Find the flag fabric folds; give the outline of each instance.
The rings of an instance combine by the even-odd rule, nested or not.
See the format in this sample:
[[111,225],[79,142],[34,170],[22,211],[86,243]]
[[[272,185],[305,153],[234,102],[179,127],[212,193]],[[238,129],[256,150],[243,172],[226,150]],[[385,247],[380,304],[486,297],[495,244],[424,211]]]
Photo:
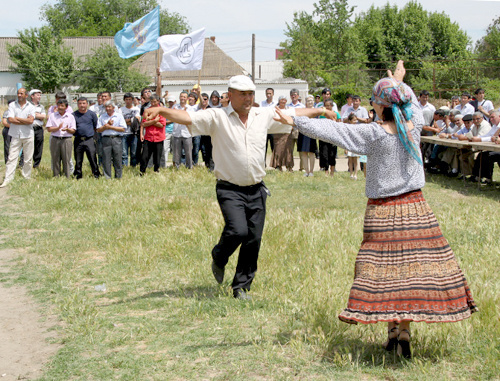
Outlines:
[[126,23],[123,29],[116,33],[114,37],[115,45],[121,58],[128,58],[154,50],[158,50],[159,46],[157,40],[159,36],[160,20],[160,6],[158,6],[146,15],[132,23]]
[[205,35],[205,29],[203,28],[189,34],[183,35],[165,35],[158,38],[158,42],[163,50],[164,51],[160,67],[160,71],[201,70],[203,59]]

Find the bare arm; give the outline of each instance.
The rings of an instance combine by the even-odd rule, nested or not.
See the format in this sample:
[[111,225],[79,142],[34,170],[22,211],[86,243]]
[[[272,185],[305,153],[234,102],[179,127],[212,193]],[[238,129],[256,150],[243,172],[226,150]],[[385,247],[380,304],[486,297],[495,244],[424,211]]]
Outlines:
[[48,132],[55,132],[59,130],[63,127],[63,123],[62,122],[57,126],[47,126],[47,128],[46,128]]
[[110,129],[118,132],[124,132],[125,130],[125,128],[120,126],[108,125],[108,128],[106,129]]
[[8,119],[9,123],[14,124],[24,125],[28,124],[32,124],[34,120],[34,118],[31,114],[28,118],[14,117],[9,117]]
[[161,99],[161,74],[160,69],[161,68],[157,67],[157,76],[156,85],[157,85],[156,89],[156,93]]
[[296,108],[295,111],[296,116],[305,116],[310,118],[314,118],[323,115],[329,119],[337,120],[336,119],[336,114],[334,111],[330,111],[323,108]]
[[153,119],[157,116],[160,115],[164,117],[171,122],[172,122],[188,126],[192,125],[192,120],[188,112],[184,110],[179,110],[162,107],[157,107],[153,108],[149,108],[145,110],[145,117],[148,119]]
[[155,125],[158,121],[159,123],[159,116],[157,116],[157,117],[151,120],[143,121],[141,124],[142,126],[147,127]]

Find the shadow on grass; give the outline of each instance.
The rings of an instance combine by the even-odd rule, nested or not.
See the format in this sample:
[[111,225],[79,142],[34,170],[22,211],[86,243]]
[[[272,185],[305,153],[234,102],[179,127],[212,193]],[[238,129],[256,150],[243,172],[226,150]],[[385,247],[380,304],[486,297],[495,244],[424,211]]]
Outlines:
[[386,351],[382,346],[382,340],[379,342],[368,342],[358,339],[336,337],[333,341],[323,353],[323,358],[325,362],[338,365],[340,363],[362,364],[369,367],[398,367],[415,360],[426,362],[436,363],[451,355],[449,351],[444,349],[440,346],[426,346],[423,348],[418,345],[412,346],[413,359],[409,360],[399,357],[396,351]]
[[433,174],[425,173],[426,183],[438,185],[447,189],[451,189],[464,195],[464,196],[473,195],[480,195],[500,202],[500,184],[494,181],[492,185],[487,185],[481,184],[479,187],[478,184],[465,181],[454,178],[450,178],[444,175],[438,174]]
[[[183,287],[179,287],[174,289],[169,289],[162,291],[156,291],[147,293],[130,298],[126,298],[119,301],[112,302],[108,304],[104,304],[101,306],[113,306],[115,305],[132,303],[149,299],[174,298],[178,299],[185,298],[201,300],[214,299],[227,296],[223,288],[216,286],[187,286]],[[107,297],[113,297],[113,293],[109,293]]]
[[237,342],[228,342],[208,343],[193,345],[188,345],[184,347],[188,352],[197,353],[200,349],[213,348],[226,348],[241,347],[245,347],[255,345],[254,341],[245,340],[247,341]]

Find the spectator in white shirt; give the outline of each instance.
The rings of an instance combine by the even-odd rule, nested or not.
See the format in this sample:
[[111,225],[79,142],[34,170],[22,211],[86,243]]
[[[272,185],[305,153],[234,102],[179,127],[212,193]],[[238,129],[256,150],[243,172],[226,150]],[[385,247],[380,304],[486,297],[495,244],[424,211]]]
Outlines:
[[460,104],[454,108],[460,111],[462,115],[472,114],[475,112],[474,108],[469,102],[471,97],[469,93],[465,92],[461,95],[461,97]]
[[363,123],[368,123],[369,121],[369,117],[368,112],[365,107],[360,106],[361,102],[361,97],[357,95],[353,95],[352,97],[353,101],[353,105],[349,108],[346,111],[342,116],[344,123],[349,123],[349,122],[348,118],[350,114],[354,114],[356,116],[358,124]]
[[481,88],[480,88],[475,91],[476,100],[470,102],[475,109],[476,111],[480,111],[483,115],[485,119],[485,120],[489,121],[490,113],[490,112],[495,109],[491,101],[487,100],[485,100],[485,90]]
[[[492,180],[494,165],[495,161],[500,167],[500,153],[492,151],[482,151],[476,159],[473,172],[476,177],[475,180],[478,181],[479,177],[484,178],[485,183],[491,184]],[[500,123],[500,111],[494,110],[489,113],[492,126],[490,130],[486,133],[472,138],[471,142],[495,142],[498,138],[500,131],[499,127]],[[478,174],[481,170],[481,175]]]
[[328,88],[324,88],[322,91],[322,95],[323,101],[316,104],[315,105],[314,107],[319,107],[317,108],[324,107],[325,107],[325,103],[327,100],[331,100],[333,104],[333,111],[338,112],[338,109],[336,104],[331,98],[331,90]]
[[290,104],[288,104],[288,107],[293,108],[305,108],[305,105],[300,102],[299,99],[299,90],[295,88],[294,87],[291,91],[290,89],[290,96],[291,100],[292,100]]
[[433,112],[437,110],[436,109],[432,104],[428,102],[430,94],[429,91],[425,90],[423,90],[420,92],[419,101],[419,105],[422,110],[429,110]]
[[6,164],[6,170],[4,180],[0,187],[4,187],[13,180],[21,148],[24,153],[24,162],[22,170],[23,177],[27,179],[31,178],[33,151],[34,151],[34,138],[33,123],[35,118],[36,110],[34,106],[27,100],[28,95],[25,88],[20,88],[17,92],[17,96],[18,100],[9,104],[7,118],[10,125],[8,134],[11,136],[11,140],[8,160]]
[[266,96],[266,100],[262,101],[260,105],[262,107],[274,107],[278,104],[277,103],[273,101],[274,91],[274,89],[272,88],[267,88],[265,92]]
[[[184,149],[185,157],[185,164],[188,169],[191,169],[193,165],[192,158],[192,137],[187,126],[179,123],[174,123],[173,134],[173,150],[173,163],[176,168],[179,168],[181,164],[182,149]],[[187,104],[188,98],[188,94],[185,92],[180,92],[179,99],[180,103],[173,105],[172,109],[179,110],[183,110],[189,112],[194,112],[193,108]]]

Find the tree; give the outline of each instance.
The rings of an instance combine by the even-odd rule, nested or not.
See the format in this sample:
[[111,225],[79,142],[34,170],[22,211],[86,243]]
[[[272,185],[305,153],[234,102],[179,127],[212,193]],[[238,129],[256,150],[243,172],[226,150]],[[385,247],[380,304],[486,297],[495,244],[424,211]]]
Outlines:
[[364,53],[357,48],[356,32],[351,26],[354,7],[349,7],[347,0],[322,0],[314,4],[314,10],[312,14],[304,12],[295,13],[292,24],[288,24],[285,33],[287,40],[281,44],[285,52],[284,75],[296,77],[306,80],[312,88],[328,85],[333,86],[346,82],[355,83],[364,77],[363,73],[358,70],[363,65],[359,65],[355,62],[364,60]]
[[94,50],[92,55],[87,56],[85,60],[78,63],[80,71],[75,72],[74,80],[80,87],[80,91],[85,92],[90,92],[109,91],[113,92],[120,91],[126,91],[135,92],[140,90],[149,84],[150,78],[135,70],[129,70],[129,66],[133,59],[124,59],[120,58],[117,51],[113,46],[103,45],[99,48]]
[[[112,36],[122,29],[125,23],[134,21],[145,15],[158,5],[158,0],[58,0],[55,4],[46,3],[41,8],[41,20],[47,22],[55,34],[64,37],[95,36]],[[185,17],[175,12],[170,13],[166,10],[160,10],[160,35],[177,33],[181,34],[187,33],[189,29]]]
[[500,56],[500,16],[487,27],[486,34],[477,44],[476,47],[476,51],[479,57],[483,59],[484,61],[483,65],[486,69],[485,73],[488,78],[498,78],[500,74],[500,61],[491,59],[498,59]]
[[17,66],[12,66],[10,69],[22,74],[22,79],[27,88],[37,88],[45,92],[52,92],[63,84],[68,83],[74,69],[74,61],[72,52],[70,48],[64,46],[61,39],[55,37],[49,27],[43,27],[38,29],[34,28],[27,29],[18,33],[19,43],[15,45],[6,45],[10,60]]
[[284,58],[284,71],[283,75],[286,77],[301,78],[311,84],[317,80],[318,76],[318,72],[321,68],[322,58],[320,54],[319,42],[316,38],[314,30],[316,26],[312,16],[303,11],[294,14],[294,19],[291,25],[287,24],[287,30],[285,34],[289,39],[280,45],[285,49]]

